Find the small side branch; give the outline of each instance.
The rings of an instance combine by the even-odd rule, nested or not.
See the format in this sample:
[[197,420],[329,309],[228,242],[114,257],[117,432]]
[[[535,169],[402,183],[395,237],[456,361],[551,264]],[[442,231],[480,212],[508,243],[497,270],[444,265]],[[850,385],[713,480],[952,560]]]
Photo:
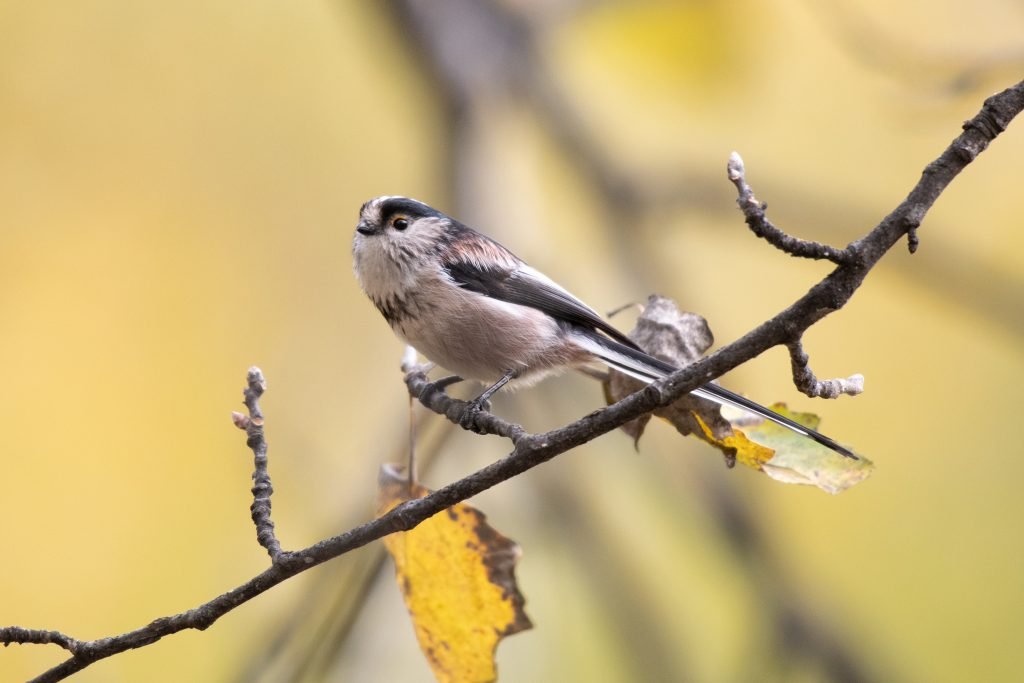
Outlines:
[[[445,417],[452,422],[461,426],[469,409],[469,402],[452,398],[445,393],[444,389],[455,381],[459,381],[457,377],[442,378],[436,382],[431,382],[426,375],[425,366],[402,365],[406,373],[404,379],[411,396],[415,397],[427,408]],[[470,430],[482,434],[492,434],[510,439],[514,445],[529,433],[520,425],[508,422],[485,410],[474,411]]]
[[804,240],[789,235],[774,225],[766,216],[766,205],[757,200],[752,189],[746,182],[744,163],[738,153],[732,151],[727,164],[728,177],[738,190],[737,203],[744,215],[747,224],[755,235],[765,240],[780,250],[795,257],[828,260],[838,265],[852,262],[853,256],[849,251],[836,248],[816,242]]
[[910,254],[914,254],[919,246],[920,242],[917,232],[917,226],[910,226],[907,231],[907,240],[908,250]]
[[271,499],[273,488],[269,474],[267,453],[268,447],[264,433],[264,418],[259,405],[259,400],[267,387],[265,379],[260,368],[253,366],[247,372],[247,386],[243,393],[248,416],[236,412],[232,414],[234,424],[247,433],[247,445],[253,450],[255,469],[253,475],[254,484],[251,490],[254,497],[253,503],[250,507],[252,519],[257,529],[257,540],[275,562],[281,558],[283,552],[275,533],[275,526],[271,516]]
[[40,629],[30,629],[13,626],[0,628],[0,641],[5,647],[11,644],[55,644],[74,654],[81,648],[81,642],[60,632]]
[[862,393],[864,389],[864,377],[860,374],[856,374],[844,379],[840,378],[825,380],[818,380],[809,366],[809,356],[804,352],[801,341],[797,341],[786,344],[790,354],[794,383],[801,392],[813,398],[818,397],[832,399],[844,394],[853,396]]

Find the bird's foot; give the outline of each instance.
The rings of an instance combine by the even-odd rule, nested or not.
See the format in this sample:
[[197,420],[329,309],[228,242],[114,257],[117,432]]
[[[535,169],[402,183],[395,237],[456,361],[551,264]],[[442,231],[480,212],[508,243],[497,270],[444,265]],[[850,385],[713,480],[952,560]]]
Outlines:
[[459,419],[459,425],[464,429],[479,434],[486,433],[477,424],[477,418],[482,413],[489,413],[491,408],[490,401],[479,397],[478,398],[467,402],[465,409]]
[[469,402],[458,423],[465,429],[481,434],[486,433],[477,426],[477,418],[480,412],[490,412],[490,403],[488,399],[512,379],[516,374],[516,370],[507,370],[498,381],[488,388],[476,398]]

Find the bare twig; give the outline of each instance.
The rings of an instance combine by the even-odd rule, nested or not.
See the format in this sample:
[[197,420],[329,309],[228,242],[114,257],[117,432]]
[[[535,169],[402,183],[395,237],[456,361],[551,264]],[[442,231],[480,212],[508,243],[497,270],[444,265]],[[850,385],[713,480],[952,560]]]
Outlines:
[[[1006,126],[1024,107],[1024,81],[988,99],[979,114],[964,124],[964,132],[929,166],[907,198],[866,236],[846,248],[851,256],[795,303],[733,343],[614,404],[591,413],[570,424],[542,434],[529,434],[521,427],[481,411],[472,425],[479,431],[506,437],[515,445],[510,455],[422,498],[407,501],[382,516],[296,552],[281,552],[272,532],[260,534],[260,541],[273,558],[272,566],[249,581],[193,609],[156,620],[134,631],[91,641],[79,641],[62,633],[11,627],[0,629],[0,643],[54,643],[73,653],[71,658],[34,679],[38,683],[59,681],[101,659],[151,644],[166,636],[187,629],[205,630],[223,615],[296,574],[397,531],[406,531],[445,509],[619,427],[657,407],[667,405],[693,389],[777,345],[797,343],[804,330],[846,304],[873,266],[895,243],[917,227],[943,190]],[[248,418],[235,416],[235,424],[244,424],[257,461],[257,482],[253,515],[260,533],[268,528],[269,489],[259,485],[266,472],[266,444],[257,400],[265,387],[261,372],[251,370],[247,379]],[[414,370],[406,375],[407,388],[424,405],[458,423],[466,412],[466,403],[452,399],[426,379],[422,371]]]
[[74,654],[81,646],[81,642],[60,632],[37,629],[29,629],[16,627],[10,627],[0,628],[0,641],[5,647],[13,643],[26,644],[55,644]]
[[[437,413],[443,415],[456,424],[460,424],[467,412],[468,403],[448,396],[443,390],[458,377],[446,377],[434,382],[429,382],[423,367],[412,367],[406,372],[405,381],[411,395],[417,398],[423,405]],[[492,434],[508,438],[515,444],[528,433],[520,425],[509,423],[486,411],[476,411],[473,423],[474,431],[481,434]]]
[[[247,434],[247,445],[253,450],[255,469],[253,476],[254,484],[251,490],[255,500],[250,507],[252,519],[257,529],[257,540],[267,551],[273,561],[277,561],[282,554],[281,546],[275,535],[275,526],[271,516],[271,498],[273,490],[269,474],[267,454],[268,446],[264,434],[264,419],[258,401],[266,389],[266,382],[260,369],[254,366],[247,372],[247,386],[244,392],[244,402],[249,412],[249,418],[244,421],[244,428]],[[239,420],[235,417],[235,424],[239,425]]]
[[753,233],[784,252],[797,257],[828,260],[839,265],[851,262],[851,255],[846,251],[816,242],[799,239],[787,234],[772,223],[766,216],[766,205],[757,200],[752,189],[746,181],[744,164],[738,153],[733,152],[728,160],[727,169],[728,178],[736,187],[739,195],[737,203],[744,215],[747,223]]
[[794,383],[801,392],[813,398],[818,397],[832,399],[844,394],[853,396],[862,393],[864,389],[864,375],[856,374],[844,379],[840,378],[825,380],[818,380],[809,366],[809,357],[803,350],[801,342],[798,340],[787,344],[790,354]]

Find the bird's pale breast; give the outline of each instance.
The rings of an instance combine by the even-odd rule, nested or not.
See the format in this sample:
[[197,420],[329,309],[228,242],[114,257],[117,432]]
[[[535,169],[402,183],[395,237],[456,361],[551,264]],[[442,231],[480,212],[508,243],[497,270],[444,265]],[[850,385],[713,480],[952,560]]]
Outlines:
[[[536,309],[491,298],[439,281],[421,283],[421,288],[409,294],[409,304],[417,312],[393,323],[395,332],[433,362],[465,378],[494,382],[509,370],[523,371],[526,376],[536,373],[539,380],[542,372],[574,361],[578,351],[564,344],[558,324],[548,315]],[[429,290],[444,287],[443,295]]]

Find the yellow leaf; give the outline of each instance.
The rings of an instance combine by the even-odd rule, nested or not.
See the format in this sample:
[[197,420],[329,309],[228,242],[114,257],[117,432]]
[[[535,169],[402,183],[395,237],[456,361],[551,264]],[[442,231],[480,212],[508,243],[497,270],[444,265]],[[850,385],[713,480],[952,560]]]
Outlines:
[[[413,621],[418,641],[437,679],[443,683],[482,683],[497,678],[494,654],[500,638],[532,627],[523,610],[524,600],[515,582],[514,569],[521,552],[518,545],[489,526],[483,513],[465,503],[460,503],[425,521],[410,531],[392,534],[382,539],[395,563],[397,581]],[[378,514],[383,514],[406,500],[427,496],[429,490],[417,484],[410,486],[398,467],[386,465],[381,468]]]
[[752,441],[741,431],[733,427],[728,435],[716,436],[696,412],[693,416],[702,429],[701,437],[727,454],[733,453],[736,461],[751,468],[761,470],[764,464],[773,458],[775,454],[772,449]]

